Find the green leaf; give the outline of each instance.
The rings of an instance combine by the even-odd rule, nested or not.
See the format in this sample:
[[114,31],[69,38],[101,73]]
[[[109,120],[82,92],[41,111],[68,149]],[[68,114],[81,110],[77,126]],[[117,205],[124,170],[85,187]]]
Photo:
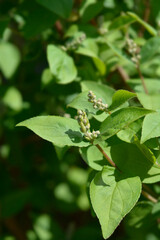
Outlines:
[[119,48],[118,48],[107,40],[108,39],[104,39],[106,44],[107,44],[109,48],[113,51],[113,53],[126,63],[128,64],[132,64],[130,65],[134,66],[134,64],[123,51]]
[[[35,1],[34,2],[33,0],[31,5],[30,1],[23,1],[23,3],[19,5],[18,11],[18,15],[19,14],[24,17],[25,21],[25,24],[22,24],[22,31],[25,37],[28,38],[34,37],[41,34],[44,31],[52,27],[58,17],[52,12],[40,5]],[[42,15],[43,17],[43,21],[41,21],[42,19]]]
[[6,17],[1,17],[0,20],[0,36],[2,36],[9,23],[10,18],[9,20],[8,16],[4,16]]
[[[93,104],[88,101],[88,91],[84,91],[86,92],[83,92],[79,94],[74,98],[72,102],[67,105],[67,107],[71,107],[74,108],[78,110],[79,109],[90,113],[97,114],[95,113],[99,110],[93,108]],[[101,96],[95,92],[95,94],[99,97]]]
[[[145,78],[145,80],[144,78],[145,84],[148,90],[149,94],[153,94],[158,93],[160,92],[160,83],[159,79],[149,79]],[[130,85],[130,87],[136,92],[144,92],[144,88],[143,87],[140,79],[131,79],[126,82]]]
[[37,217],[35,214],[35,217],[33,219],[33,233],[31,230],[30,232],[28,231],[30,234],[31,236],[30,239],[27,233],[27,239],[29,240],[33,240],[37,239],[41,240],[58,239],[64,239],[65,237],[63,231],[56,220],[48,214],[37,214]]
[[15,72],[20,62],[20,53],[17,47],[14,45],[10,43],[6,42],[0,42],[0,69],[6,78],[11,78]]
[[59,48],[53,45],[48,45],[47,50],[47,56],[51,73],[57,78],[57,82],[61,84],[66,84],[71,82],[76,79],[77,74],[77,70],[74,63],[73,59],[69,56],[68,56],[66,52],[65,52]]
[[151,110],[149,110],[141,108],[133,107],[128,107],[130,108],[125,108],[118,110],[110,115],[101,125],[100,128],[101,135],[103,135],[103,139],[106,139],[112,136],[117,133],[121,130],[126,127],[133,122],[142,117],[145,116],[145,115],[154,112]]
[[156,36],[157,35],[157,31],[150,25],[141,19],[139,16],[132,12],[128,12],[126,13],[142,25],[151,35]]
[[111,103],[113,94],[115,91],[115,90],[103,84],[98,83],[90,81],[85,81],[81,83],[82,93],[79,94],[68,106],[76,109],[80,109],[84,111],[87,111],[93,114],[97,114],[96,113],[99,115],[94,115],[95,118],[99,121],[103,121],[107,116],[107,114],[105,113],[99,113],[98,110],[93,108],[93,104],[89,102],[88,101],[88,93],[90,90],[94,92],[97,98],[101,98],[103,102],[108,104],[109,106]]
[[142,119],[138,119],[137,121],[131,123],[129,126],[122,130],[117,133],[118,138],[119,138],[123,141],[130,143],[133,143],[134,141],[134,136],[138,133],[142,126]]
[[134,140],[134,142],[136,145],[147,159],[153,163],[156,163],[156,159],[153,153],[148,147],[143,144],[142,143],[141,145],[139,140],[135,135]]
[[[140,239],[144,240],[147,239],[146,234],[146,233],[150,231],[153,232],[153,226],[155,226],[155,224],[152,213],[151,214],[154,205],[150,202],[144,201],[136,204],[136,205],[133,209],[126,217],[124,221],[125,225],[125,228],[128,235],[132,237],[129,239]],[[153,239],[151,238],[149,237],[148,239]],[[156,238],[152,238],[154,239]]]
[[80,15],[82,19],[82,20],[84,23],[87,22],[95,17],[103,8],[103,2],[102,0],[98,1],[100,0],[96,1],[98,0],[86,0],[88,1],[83,1],[83,3],[80,9]]
[[133,19],[134,18],[128,15],[124,14],[125,15],[122,15],[118,17],[112,21],[109,27],[109,30],[118,29],[124,28],[126,25],[129,25],[137,20]]
[[97,93],[101,96],[102,100],[103,100],[109,105],[110,105],[112,101],[112,97],[115,92],[116,91],[112,88],[104,84],[99,83],[91,81],[85,81],[81,82],[81,84],[82,92],[86,91],[90,91],[90,90]]
[[101,225],[103,236],[105,239],[109,238],[124,217],[134,206],[138,200],[141,192],[141,182],[139,176],[132,177],[128,177],[124,174],[119,172],[113,168],[107,166],[103,168],[102,172],[96,174],[95,178],[92,181],[90,187],[90,192],[91,202],[94,210],[96,214],[99,219]]
[[122,172],[127,173],[132,176],[139,176],[143,182],[143,183],[147,183],[149,184],[154,183],[160,181],[160,168],[159,168],[150,161],[135,144],[121,143],[123,144],[118,144],[111,147],[111,155],[112,159],[115,163],[121,170]]
[[64,18],[68,18],[72,9],[73,4],[73,0],[60,0],[62,1],[56,0],[44,0],[46,1],[42,0],[36,0],[37,2],[51,11],[55,13],[61,17]]
[[16,190],[13,192],[7,194],[2,197],[1,198],[1,218],[7,218],[12,216],[16,214],[21,211],[24,207],[26,203],[27,203],[31,196],[31,189],[26,189],[22,190]]
[[158,49],[160,49],[160,37],[158,36],[156,37],[154,37],[148,40],[146,43],[141,49],[140,56],[141,54],[141,63],[143,63],[147,61],[153,57],[157,52]]
[[117,108],[123,104],[127,101],[134,97],[136,97],[136,94],[125,90],[119,90],[115,92],[112,98],[112,105],[109,107],[109,111],[111,111]]
[[85,147],[90,145],[90,143],[83,140],[83,137],[80,131],[80,128],[77,121],[73,119],[56,116],[38,116],[40,117],[35,117],[22,122],[16,125],[19,126],[24,126],[28,128],[44,139],[51,142],[57,146],[63,146],[67,145],[68,146],[72,146]]
[[[96,171],[101,171],[103,167],[103,166],[108,164],[107,160],[104,158],[102,153],[98,150],[96,146],[90,146],[86,148],[81,148],[80,151],[80,153],[84,161],[93,169],[98,170]],[[110,157],[110,148],[102,146],[104,151],[106,152],[109,157]]]
[[143,143],[149,139],[153,138],[158,137],[160,136],[160,110],[155,113],[149,115],[145,117],[142,128],[142,132],[141,143]]
[[23,101],[21,93],[19,92],[17,88],[13,87],[12,87],[8,88],[8,89],[3,98],[3,102],[8,106],[15,111],[19,111],[22,110],[23,106]]
[[88,46],[80,47],[76,50],[77,55],[78,54],[79,54],[90,57],[92,58],[95,65],[101,74],[102,75],[104,75],[106,71],[106,67],[104,63],[97,55],[93,50],[89,48],[89,44],[86,45]]
[[151,110],[156,110],[160,109],[160,95],[155,93],[154,95],[152,94],[153,95],[149,95],[145,93],[138,93],[137,96],[140,102],[144,108],[153,109]]

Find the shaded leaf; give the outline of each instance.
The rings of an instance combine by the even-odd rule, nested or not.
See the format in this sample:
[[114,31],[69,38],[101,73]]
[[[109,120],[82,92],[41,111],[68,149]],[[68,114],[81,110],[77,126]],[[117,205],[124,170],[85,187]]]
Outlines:
[[100,1],[94,0],[86,0],[88,1],[84,1],[81,7],[80,11],[80,15],[82,19],[83,22],[87,22],[96,16],[103,8],[103,1],[101,0]]
[[153,153],[148,147],[143,144],[142,143],[141,145],[139,140],[135,135],[134,140],[134,142],[136,145],[147,159],[153,163],[156,163],[156,159]]
[[61,17],[65,18],[69,17],[72,7],[73,3],[73,0],[60,0],[62,1],[56,0],[44,0],[46,1],[40,0],[36,0],[37,2],[51,11],[55,13]]
[[122,144],[118,144],[111,147],[111,153],[112,159],[115,163],[121,170],[122,172],[130,174],[132,176],[139,176],[144,183],[152,183],[160,181],[160,168],[159,168],[150,161],[135,144],[132,144],[124,143]]
[[102,75],[104,75],[106,71],[106,67],[104,63],[96,54],[97,53],[95,53],[90,49],[83,47],[79,47],[77,51],[76,49],[76,53],[79,54],[90,57],[92,58],[95,65],[101,74]]

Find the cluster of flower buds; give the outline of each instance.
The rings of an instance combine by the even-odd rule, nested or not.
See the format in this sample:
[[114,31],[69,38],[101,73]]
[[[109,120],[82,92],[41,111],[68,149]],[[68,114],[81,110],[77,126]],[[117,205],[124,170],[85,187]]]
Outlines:
[[92,91],[89,91],[88,96],[88,101],[92,103],[93,103],[93,107],[96,109],[98,109],[102,111],[108,112],[108,104],[105,104],[101,101],[103,100],[99,98],[97,101],[96,96]]
[[69,41],[66,45],[66,49],[69,50],[74,50],[78,48],[86,38],[86,35],[83,33],[81,36],[75,39],[70,42]]
[[137,65],[139,65],[139,61],[141,58],[140,54],[139,53],[139,48],[137,44],[131,39],[128,38],[127,40],[128,50],[129,52],[132,56],[131,60]]
[[85,133],[84,134],[85,139],[89,141],[93,141],[95,139],[100,135],[100,131],[94,131],[94,129],[91,133],[90,130],[90,125],[89,121],[85,112],[81,110],[78,110],[77,113],[78,114],[77,119],[80,126],[81,132]]

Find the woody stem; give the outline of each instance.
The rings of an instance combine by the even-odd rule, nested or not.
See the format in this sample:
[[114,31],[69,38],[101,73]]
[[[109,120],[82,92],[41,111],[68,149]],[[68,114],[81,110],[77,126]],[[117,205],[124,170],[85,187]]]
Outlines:
[[101,147],[98,143],[96,146],[106,159],[112,166],[116,168],[121,172],[121,171],[118,167],[106,153]]

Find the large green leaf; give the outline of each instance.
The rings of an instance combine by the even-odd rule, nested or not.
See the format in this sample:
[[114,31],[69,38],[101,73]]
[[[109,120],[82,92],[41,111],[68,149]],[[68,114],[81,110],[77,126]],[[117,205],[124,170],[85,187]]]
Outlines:
[[124,144],[118,144],[111,147],[111,153],[112,159],[121,170],[122,172],[127,173],[132,176],[139,176],[144,183],[152,183],[160,181],[160,168],[157,167],[157,165],[153,164],[152,160],[149,160],[143,152],[134,144],[122,143]]
[[47,50],[47,56],[51,73],[55,76],[58,81],[58,83],[62,84],[66,84],[71,82],[76,79],[77,74],[77,70],[74,63],[73,59],[69,56],[68,56],[66,52],[65,52],[59,48],[53,45],[48,45]]
[[0,69],[6,78],[11,78],[15,72],[20,62],[20,53],[17,47],[14,45],[10,43],[6,42],[0,42]]
[[62,1],[56,0],[44,0],[46,1],[42,0],[36,0],[37,2],[51,11],[55,13],[61,17],[65,18],[69,17],[72,7],[73,3],[73,0],[60,0]]
[[80,131],[80,128],[77,121],[73,119],[56,116],[38,116],[40,117],[35,117],[22,122],[16,125],[19,126],[24,126],[28,128],[44,139],[51,142],[57,146],[66,146],[64,145],[71,146],[75,146],[84,147],[90,145],[90,143],[89,142],[85,142],[82,135]]
[[141,143],[143,143],[149,139],[156,137],[159,137],[160,135],[160,109],[159,111],[155,112],[157,113],[151,114],[145,117],[142,128],[142,132]]
[[111,111],[117,108],[123,104],[130,99],[137,96],[135,95],[137,94],[124,90],[119,90],[115,92],[112,98],[112,104],[109,108],[110,112]]
[[138,200],[141,192],[141,182],[139,177],[137,176],[132,177],[128,177],[124,174],[119,172],[113,168],[107,166],[103,168],[102,172],[98,173],[95,177],[91,183],[90,188],[90,192],[91,202],[94,210],[100,222],[103,234],[103,236],[105,239],[109,238],[126,214],[132,209]]
[[148,40],[145,45],[141,48],[141,53],[140,51],[141,57],[141,63],[143,63],[152,58],[157,52],[157,50],[160,50],[160,37],[158,36],[156,37],[154,37]]
[[101,134],[104,136],[103,139],[106,139],[112,136],[117,133],[121,130],[123,129],[133,122],[142,117],[148,114],[154,112],[151,110],[149,110],[141,108],[134,107],[130,107],[128,108],[123,108],[113,113],[101,124],[100,129]]

